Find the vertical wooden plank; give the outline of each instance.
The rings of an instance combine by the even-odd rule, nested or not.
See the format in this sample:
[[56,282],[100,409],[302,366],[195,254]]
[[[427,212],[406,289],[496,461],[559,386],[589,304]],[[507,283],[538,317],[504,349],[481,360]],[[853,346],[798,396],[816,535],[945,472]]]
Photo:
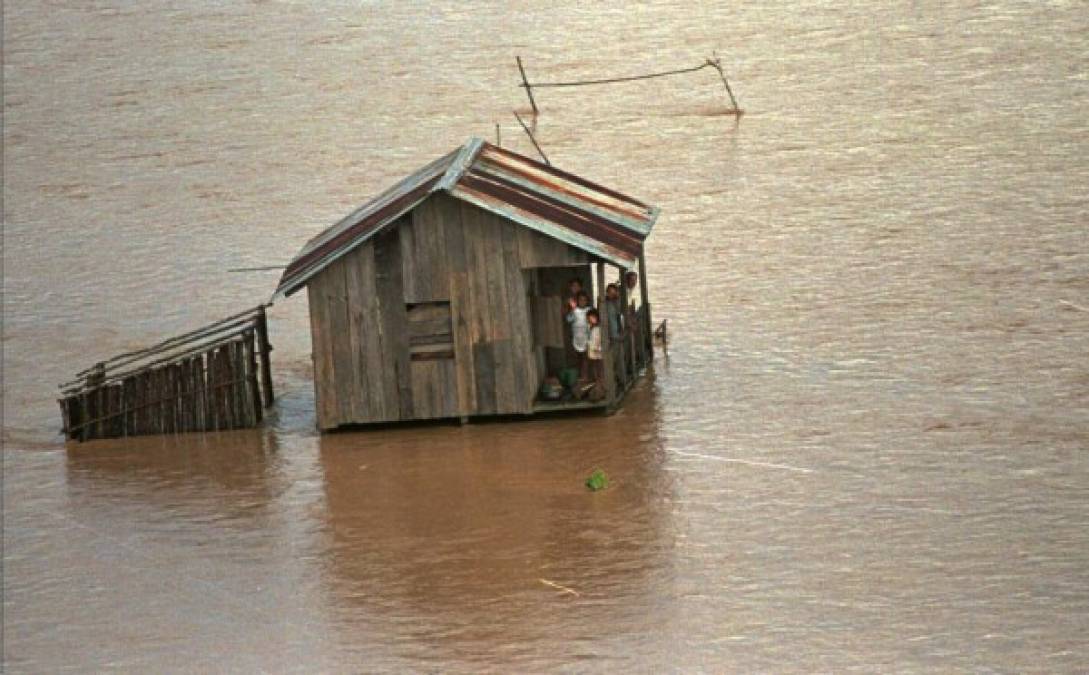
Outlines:
[[122,391],[121,407],[123,412],[122,435],[127,437],[134,435],[134,413],[133,409],[134,405],[135,385],[133,376],[128,376],[121,381]]
[[114,384],[110,385],[110,412],[111,416],[110,425],[110,433],[111,437],[118,438],[123,437],[125,433],[125,415],[123,401],[123,384],[119,382]]
[[165,435],[173,432],[173,384],[172,371],[170,365],[163,365],[157,369],[160,375],[159,385],[157,393],[160,402],[160,433]]
[[152,368],[148,370],[147,385],[147,400],[146,404],[147,416],[147,434],[152,435],[161,433],[161,427],[160,423],[161,417],[160,406],[161,408],[159,385],[159,379],[160,371],[156,368]]
[[202,431],[206,429],[206,423],[205,416],[206,406],[204,398],[204,365],[203,354],[199,354],[191,359],[191,384],[193,391],[193,403],[192,403],[194,415],[193,428],[194,431]]
[[265,306],[260,306],[257,311],[254,324],[256,332],[257,344],[260,357],[261,378],[263,393],[263,406],[270,407],[275,401],[271,371],[271,352],[273,348],[269,340]]
[[373,243],[366,243],[347,255],[346,281],[348,298],[349,333],[347,337],[350,344],[352,376],[354,384],[353,419],[359,423],[381,421],[389,419],[385,403],[383,382],[386,376],[387,364],[382,351],[380,313],[376,283],[376,272]]
[[244,347],[246,359],[247,399],[247,404],[252,422],[255,426],[261,423],[263,417],[259,383],[259,379],[255,335],[253,331],[247,331],[244,335]]
[[234,429],[238,427],[238,420],[237,411],[235,406],[233,381],[235,378],[232,349],[233,341],[219,346],[221,373],[221,383],[222,401],[227,422],[226,429]]
[[108,401],[106,387],[100,385],[95,388],[96,414],[95,437],[100,439],[108,437],[108,428],[107,424],[108,418]]
[[184,414],[184,426],[180,431],[189,432],[194,431],[195,423],[195,389],[193,379],[193,360],[191,357],[182,361],[181,365],[183,392],[182,403]]
[[176,434],[184,431],[184,389],[183,372],[181,364],[176,362],[170,365],[172,389],[171,393],[172,397],[172,432]]
[[109,438],[113,437],[113,424],[114,420],[113,413],[112,385],[101,385],[100,387],[102,406],[100,417],[102,418],[101,427],[101,438]]
[[376,273],[376,289],[380,314],[382,352],[389,366],[383,383],[388,415],[392,421],[413,419],[409,342],[407,336],[407,316],[404,297],[400,251],[400,240],[396,231],[381,233],[374,240],[374,254]]
[[248,358],[246,348],[245,335],[238,338],[235,342],[236,376],[237,382],[236,386],[239,414],[245,428],[251,428],[255,425],[252,408],[249,404],[250,399],[249,392],[249,379]]
[[229,344],[222,344],[217,349],[217,359],[219,363],[219,386],[221,410],[223,414],[223,429],[235,429],[237,421],[232,398],[231,383],[234,378]]
[[358,391],[354,368],[354,363],[350,333],[349,303],[346,270],[350,256],[345,256],[330,265],[322,273],[326,296],[325,320],[329,330],[328,345],[331,349],[332,369],[332,383],[335,394],[335,414],[337,425],[353,422],[353,409],[358,406]]
[[417,244],[415,235],[416,225],[423,205],[421,204],[412,211],[397,228],[400,239],[400,248],[402,256],[402,275],[404,290],[404,296],[407,302],[413,303],[426,301],[426,293],[420,287],[422,275],[428,271],[422,269],[426,266],[426,260],[422,266],[418,261]]
[[132,420],[131,435],[144,435],[144,404],[145,400],[144,377],[144,373],[138,372],[131,376],[132,386]]
[[180,430],[182,418],[182,410],[181,408],[183,387],[181,369],[179,363],[174,363],[169,365],[170,375],[170,395],[171,399],[170,403],[171,415],[171,432],[177,434]]
[[202,398],[204,405],[204,415],[205,419],[204,430],[209,431],[217,430],[219,423],[215,395],[213,387],[215,380],[215,353],[213,348],[202,354],[203,368]]
[[227,412],[223,409],[223,389],[221,385],[223,381],[223,368],[218,346],[208,349],[208,394],[211,398],[211,406],[212,418],[216,420],[216,431],[228,428]]
[[635,359],[634,340],[634,333],[630,324],[631,320],[627,309],[630,301],[627,285],[624,278],[625,270],[621,269],[618,283],[619,293],[619,305],[618,309],[621,319],[621,325],[620,346],[623,356],[621,363],[623,370],[621,377],[625,383],[634,378],[637,371]]
[[60,406],[62,418],[62,430],[66,439],[69,438],[72,428],[72,412],[71,397],[65,397],[58,400]]
[[171,423],[171,402],[172,396],[170,379],[169,366],[163,366],[157,367],[158,379],[156,397],[159,402],[158,406],[159,418],[159,434],[166,434],[172,432]]
[[[514,327],[512,321],[512,300],[507,277],[508,258],[504,249],[504,230],[512,226],[494,214],[480,211],[481,233],[485,263],[483,271],[488,300],[489,314],[488,338],[492,345],[494,364],[495,412],[501,414],[523,412],[518,379],[524,368],[524,358],[520,355],[516,361],[513,339]],[[513,245],[509,262],[519,276],[517,284],[520,288],[520,269],[517,262],[516,245]]]
[[436,408],[434,404],[437,382],[437,369],[435,360],[411,361],[412,390],[413,398],[413,411],[416,419],[429,419],[435,417]]
[[508,410],[513,413],[531,413],[536,389],[541,379],[537,370],[536,352],[532,335],[528,278],[531,272],[523,271],[518,263],[519,256],[517,230],[525,229],[504,221],[501,228],[501,244],[505,267],[504,289],[507,299],[509,329],[511,337],[512,381],[513,398]]
[[237,352],[237,341],[232,339],[224,345],[227,358],[227,366],[229,373],[227,380],[228,384],[225,389],[226,399],[232,422],[231,429],[242,428],[245,424],[240,404],[238,381],[240,377],[238,370],[240,363]]
[[488,258],[487,234],[482,221],[483,210],[463,202],[460,207],[467,260],[467,275],[470,301],[469,326],[473,364],[473,375],[476,398],[474,407],[476,414],[492,414],[496,413],[495,370],[496,363],[493,343],[493,326],[491,301],[488,284],[488,267],[494,263]]
[[176,398],[175,409],[175,433],[185,433],[188,429],[188,408],[189,396],[187,359],[182,359],[174,364],[173,368],[175,372],[175,387],[174,389]]
[[448,213],[457,208],[455,199],[443,194],[436,194],[415,207],[409,216],[405,216],[398,221],[399,225],[405,302],[411,303],[449,301],[449,283],[450,265],[445,248],[445,226]]
[[495,386],[495,360],[493,343],[487,342],[478,342],[473,345],[474,376],[476,393],[475,413],[487,415],[496,413]]
[[462,221],[460,203],[452,201],[443,201],[444,207],[442,211],[445,223],[446,254],[450,264],[449,281],[452,326],[455,349],[455,365],[458,415],[464,418],[474,413],[476,395],[475,386],[471,323],[472,305],[471,292],[468,277],[468,255],[464,225]]
[[79,437],[81,441],[87,441],[94,437],[94,430],[92,421],[95,417],[94,407],[94,398],[92,390],[85,390],[80,396],[80,406],[83,418],[81,422],[81,427]]
[[315,396],[315,408],[318,427],[323,430],[333,429],[338,423],[333,362],[332,336],[329,322],[328,299],[326,289],[326,276],[324,272],[315,276],[307,286],[310,312]]
[[207,403],[207,410],[209,422],[208,430],[216,431],[222,428],[222,416],[219,398],[219,391],[216,386],[220,378],[218,353],[217,348],[213,347],[207,351],[205,355],[206,359],[205,388]]
[[143,385],[143,399],[142,408],[144,413],[143,428],[143,435],[152,435],[158,433],[156,422],[158,418],[156,407],[157,403],[157,394],[155,388],[155,370],[149,369],[144,374],[142,385]]
[[616,389],[615,378],[613,372],[613,366],[612,351],[615,347],[611,344],[611,340],[607,327],[607,321],[604,313],[606,300],[605,289],[605,262],[599,261],[597,265],[597,277],[599,322],[602,352],[601,367],[604,387],[606,395],[605,400],[609,405],[613,405]]
[[451,359],[441,361],[440,371],[441,412],[440,417],[454,417],[459,415],[458,388],[458,381],[456,361]]
[[649,297],[646,265],[644,249],[641,246],[639,257],[639,278],[643,315],[643,328],[642,337],[646,347],[647,354],[652,361],[653,358],[653,331],[654,327],[652,322]]

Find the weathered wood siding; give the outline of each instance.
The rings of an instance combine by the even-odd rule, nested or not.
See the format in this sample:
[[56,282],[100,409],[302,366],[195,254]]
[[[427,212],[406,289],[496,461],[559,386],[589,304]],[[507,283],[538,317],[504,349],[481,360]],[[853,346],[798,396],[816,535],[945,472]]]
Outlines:
[[[563,265],[563,281],[573,275],[569,266],[588,262],[586,253],[444,194],[435,194],[380,235],[337,260],[308,283],[318,423],[324,430],[347,424],[481,415],[530,413],[540,380],[542,355],[535,341],[530,289],[537,268]],[[562,321],[558,300],[554,314],[556,324]]]

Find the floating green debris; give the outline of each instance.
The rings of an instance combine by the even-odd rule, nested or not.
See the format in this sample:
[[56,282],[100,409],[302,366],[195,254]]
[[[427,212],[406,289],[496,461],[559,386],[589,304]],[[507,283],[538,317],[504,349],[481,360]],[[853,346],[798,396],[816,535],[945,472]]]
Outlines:
[[588,489],[592,491],[596,491],[606,488],[608,482],[605,474],[601,469],[596,469],[588,478],[585,483]]

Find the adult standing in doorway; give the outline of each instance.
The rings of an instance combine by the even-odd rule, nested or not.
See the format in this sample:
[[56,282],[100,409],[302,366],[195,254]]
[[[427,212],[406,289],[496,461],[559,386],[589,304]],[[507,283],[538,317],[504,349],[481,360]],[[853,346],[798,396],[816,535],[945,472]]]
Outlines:
[[[629,303],[625,309],[624,320],[626,333],[631,336],[629,344],[631,349],[634,349],[636,355],[640,354],[639,346],[641,344],[643,328],[637,318],[637,309],[635,295],[635,291],[639,286],[639,277],[637,271],[631,270],[624,273],[624,282]],[[639,302],[641,307],[644,301],[642,297]]]

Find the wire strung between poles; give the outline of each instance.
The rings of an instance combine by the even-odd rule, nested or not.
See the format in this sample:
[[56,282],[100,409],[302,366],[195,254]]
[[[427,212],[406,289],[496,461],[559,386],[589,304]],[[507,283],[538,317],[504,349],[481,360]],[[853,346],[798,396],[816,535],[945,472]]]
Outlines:
[[528,85],[535,88],[544,87],[565,87],[602,84],[634,81],[695,72],[708,67],[716,67],[711,61],[707,61],[699,66],[641,75],[637,75],[612,78],[589,80],[561,82],[532,83]]
[[713,58],[705,59],[704,63],[697,66],[645,74],[586,80],[532,83],[528,80],[520,57],[516,57],[522,80],[520,87],[524,88],[535,116],[539,113],[532,91],[535,87],[548,88],[570,87],[630,82],[697,72],[709,67],[717,71],[733,106],[731,113],[738,116],[743,115],[726,77],[719,57],[715,51]]

